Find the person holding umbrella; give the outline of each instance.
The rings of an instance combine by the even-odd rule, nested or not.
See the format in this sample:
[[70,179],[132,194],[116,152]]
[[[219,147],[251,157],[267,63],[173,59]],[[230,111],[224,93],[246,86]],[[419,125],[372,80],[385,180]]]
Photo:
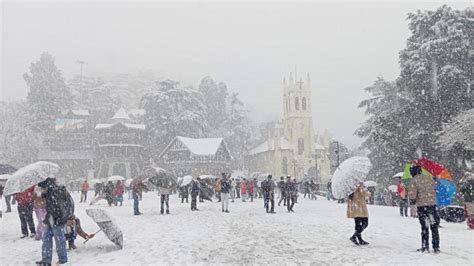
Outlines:
[[57,253],[59,258],[59,264],[63,264],[67,263],[68,259],[67,257],[66,242],[64,234],[64,226],[67,220],[63,204],[60,200],[64,198],[60,188],[56,183],[55,179],[51,178],[48,178],[37,185],[43,189],[42,197],[46,199],[46,212],[45,223],[46,225],[43,237],[42,252],[42,260],[35,263],[41,265],[51,265],[52,259],[52,253],[53,251],[52,246],[53,236],[55,240]]
[[429,252],[429,231],[431,228],[432,240],[432,245],[435,253],[440,253],[440,244],[438,228],[439,224],[439,217],[436,208],[436,191],[437,183],[432,177],[422,174],[422,167],[413,164],[410,168],[410,174],[413,178],[409,191],[409,198],[414,200],[417,207],[418,216],[421,227],[421,233],[422,247],[417,251],[424,252]]
[[355,233],[349,239],[356,245],[367,245],[370,244],[362,239],[362,232],[367,228],[368,224],[368,217],[367,200],[370,196],[370,192],[366,191],[363,183],[360,183],[356,190],[348,196],[347,207],[347,218],[354,219],[355,225]]

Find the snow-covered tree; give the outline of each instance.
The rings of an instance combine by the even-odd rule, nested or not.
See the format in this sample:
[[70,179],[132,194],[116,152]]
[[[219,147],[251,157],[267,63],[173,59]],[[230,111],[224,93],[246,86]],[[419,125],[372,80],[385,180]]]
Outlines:
[[178,135],[190,137],[204,137],[209,130],[207,116],[207,111],[206,107],[203,103],[203,98],[200,92],[191,88],[180,86],[179,82],[171,80],[166,80],[156,84],[152,91],[144,95],[141,102],[141,107],[146,110],[145,121],[151,142],[151,147],[160,150],[166,146],[174,137]]
[[15,102],[0,104],[0,162],[10,164],[19,168],[36,160],[39,147],[41,142],[41,138],[37,131],[33,131],[30,127],[34,118],[29,114],[28,106],[26,102],[19,103]]
[[204,104],[205,104],[208,111],[209,124],[213,128],[219,128],[226,118],[227,117],[226,100],[228,96],[227,86],[224,82],[216,83],[211,77],[207,76],[202,79],[199,86],[199,90],[202,94],[205,100]]
[[30,89],[27,96],[28,106],[33,119],[34,127],[44,132],[52,128],[52,126],[54,119],[62,110],[70,108],[71,104],[71,94],[67,87],[59,69],[55,65],[54,59],[51,54],[45,53],[41,54],[40,59],[29,66],[30,74],[26,73],[23,76]]

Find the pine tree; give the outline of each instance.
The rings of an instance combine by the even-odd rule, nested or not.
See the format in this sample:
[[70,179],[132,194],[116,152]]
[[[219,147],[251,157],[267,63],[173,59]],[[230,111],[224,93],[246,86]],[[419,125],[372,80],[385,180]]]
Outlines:
[[64,80],[59,69],[55,65],[54,59],[50,54],[46,53],[41,54],[40,59],[29,66],[30,74],[26,73],[23,76],[30,89],[27,96],[28,105],[34,122],[32,126],[41,132],[45,133],[53,128],[52,126],[55,118],[64,109],[68,109],[71,105],[71,95],[65,84]]

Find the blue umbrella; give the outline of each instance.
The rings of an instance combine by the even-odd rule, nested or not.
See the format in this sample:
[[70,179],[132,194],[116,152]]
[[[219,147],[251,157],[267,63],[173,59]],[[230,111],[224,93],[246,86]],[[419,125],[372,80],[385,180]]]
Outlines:
[[436,194],[437,203],[437,207],[439,208],[450,205],[453,198],[456,192],[456,187],[454,183],[450,181],[445,179],[438,178],[436,179],[437,183]]

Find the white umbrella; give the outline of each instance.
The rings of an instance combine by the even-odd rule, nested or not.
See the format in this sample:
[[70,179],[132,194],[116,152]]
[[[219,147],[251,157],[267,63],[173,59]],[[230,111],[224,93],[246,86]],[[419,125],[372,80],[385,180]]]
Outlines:
[[387,188],[392,192],[397,192],[397,186],[395,185],[391,185]]
[[353,193],[356,189],[359,184],[365,181],[366,177],[372,166],[372,165],[368,157],[352,157],[343,162],[339,166],[334,173],[331,182],[332,183],[331,188],[333,196],[337,199],[342,199]]
[[375,181],[369,180],[364,182],[364,186],[369,187],[376,187],[377,185],[377,183]]
[[129,187],[131,183],[133,180],[134,179],[127,179],[125,182],[125,186],[128,187]]
[[399,178],[400,177],[401,178],[404,174],[404,172],[400,172],[396,174],[392,177],[395,178]]
[[123,181],[127,179],[123,177],[118,175],[113,175],[115,176],[111,176],[107,178],[107,181]]
[[193,177],[189,175],[185,175],[187,176],[182,177],[181,181],[180,186],[185,186],[189,184],[190,184],[193,179]]
[[123,235],[121,230],[112,218],[107,211],[100,209],[86,209],[86,214],[92,218],[109,239],[112,242],[119,248],[122,249],[123,247]]
[[6,183],[4,191],[4,195],[9,195],[17,193],[25,190],[43,181],[49,177],[54,177],[57,172],[59,171],[60,167],[56,164],[50,162],[40,161],[35,163],[28,165],[22,168],[17,171],[10,177]]
[[101,183],[103,182],[99,179],[96,178],[89,180],[89,183],[93,184],[97,183]]
[[3,174],[5,175],[0,175],[0,183],[1,185],[5,185],[7,181],[11,176],[10,174]]

